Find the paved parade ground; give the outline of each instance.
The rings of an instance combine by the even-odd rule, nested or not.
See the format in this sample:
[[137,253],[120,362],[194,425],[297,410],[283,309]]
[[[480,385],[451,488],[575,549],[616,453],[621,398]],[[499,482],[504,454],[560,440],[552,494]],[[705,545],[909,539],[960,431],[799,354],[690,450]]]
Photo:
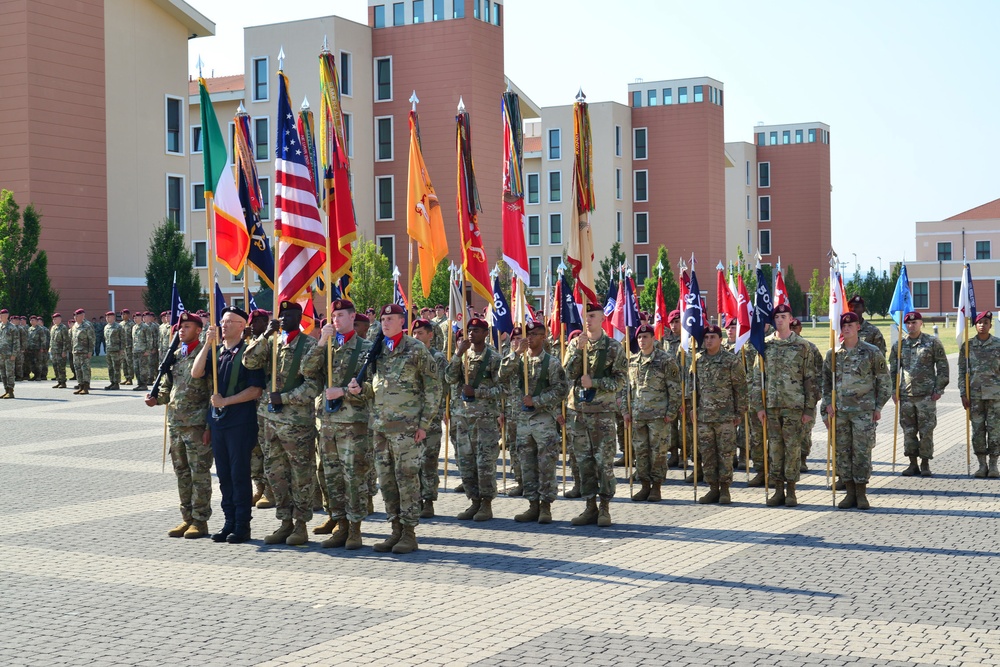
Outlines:
[[[673,469],[659,504],[630,502],[622,468],[611,528],[569,526],[583,501],[558,499],[553,505],[553,525],[516,524],[511,517],[528,505],[523,499],[500,498],[494,503],[495,520],[477,524],[452,518],[468,504],[457,493],[442,493],[435,519],[422,521],[417,530],[420,550],[407,556],[373,553],[370,545],[389,533],[379,499],[365,526],[363,550],[321,549],[315,535],[306,547],[263,546],[262,538],[277,526],[273,510],[255,510],[252,542],[240,545],[168,538],[165,532],[179,522],[173,469],[161,472],[163,408],[145,408],[138,393],[94,391],[89,397],[49,388],[52,382],[18,383],[17,398],[0,406],[0,665],[639,665],[1000,665],[1000,541],[1000,480],[976,480],[966,477],[965,420],[958,396],[953,354],[951,384],[940,404],[932,479],[891,475],[893,411],[889,403],[879,426],[869,512],[833,510],[825,476],[825,429],[815,429],[811,471],[799,484],[799,509],[764,508],[763,489],[745,489],[745,473],[738,472],[731,507],[697,505]],[[222,524],[216,485],[210,530]],[[457,483],[452,459],[449,488]]]

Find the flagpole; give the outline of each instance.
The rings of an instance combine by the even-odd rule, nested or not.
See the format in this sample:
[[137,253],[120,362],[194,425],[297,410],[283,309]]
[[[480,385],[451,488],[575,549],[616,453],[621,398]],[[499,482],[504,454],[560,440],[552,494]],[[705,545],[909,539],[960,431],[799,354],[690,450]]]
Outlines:
[[763,410],[765,414],[765,418],[761,420],[764,457],[764,480],[765,500],[768,500],[769,480],[769,450],[766,415],[767,403],[766,382],[764,356],[763,353],[758,353],[758,359],[761,376],[761,393]]
[[[206,217],[209,251],[207,255],[207,271],[210,278],[214,275],[214,256],[216,249],[213,226],[214,192],[205,192]],[[210,342],[211,348],[213,395],[218,393],[218,371],[217,344],[218,334]],[[209,320],[215,320],[215,285],[209,289]],[[229,177],[229,173],[223,172],[223,178]],[[218,327],[218,322],[212,322],[213,326]]]
[[[892,466],[892,472],[895,474],[899,423],[900,403],[900,389],[902,378],[901,355],[903,331],[902,324],[897,325],[898,330],[897,345],[897,367],[895,397],[894,434],[893,443]],[[900,324],[904,320],[905,313],[900,313]]]
[[[624,423],[624,453],[626,472],[629,482],[630,495],[632,494],[634,482],[632,451],[631,392],[630,378],[627,376],[626,387],[626,408],[630,417],[629,421]],[[625,322],[625,339],[626,365],[628,366],[631,355],[629,328],[627,322]],[[628,276],[624,276],[620,270],[619,280],[620,284],[622,279],[628,279]],[[630,309],[630,303],[624,306]],[[627,291],[623,289],[623,295]]]
[[[744,414],[745,448],[745,456],[744,463],[747,483],[749,484],[750,478],[749,474],[750,466],[750,422],[749,407]],[[745,344],[740,350],[742,358],[742,363],[745,370],[746,368],[746,363]]]
[[[834,508],[836,506],[836,480],[837,476],[836,461],[837,457],[836,448],[837,404],[837,385],[836,380],[837,342],[835,332],[831,325],[830,337],[831,353],[831,403],[833,410],[828,431],[828,461],[831,473],[830,481]],[[831,288],[836,290],[836,285]]]
[[[969,334],[970,319],[966,314],[961,315],[965,321],[964,332],[964,350],[966,366],[965,381],[965,393],[968,405],[965,410],[966,416],[966,442],[967,464],[967,475],[971,476],[971,402],[970,383]],[[964,294],[962,298],[966,298]]]
[[697,388],[698,384],[697,375],[697,359],[696,354],[692,353],[692,365],[691,369],[692,377],[692,417],[693,445],[693,490],[695,503],[697,502],[698,480],[698,444],[697,421]]
[[[445,436],[444,469],[444,488],[447,490],[449,467],[449,445],[451,434],[451,426],[450,403],[451,392],[447,391],[445,398],[445,423],[446,427]],[[446,355],[449,361],[452,357],[454,336],[453,325],[453,317],[452,308],[448,308],[448,326],[446,346]],[[452,263],[449,267],[450,276],[451,280],[449,284],[449,307],[451,304],[451,295],[454,291],[453,285],[455,277]]]
[[[563,496],[565,497],[566,493],[567,471],[567,446],[566,417],[566,399],[562,399],[561,410],[563,421],[561,428],[562,450],[562,468]],[[566,333],[566,328],[564,323],[560,322],[560,360],[565,359]],[[560,318],[561,320],[562,305],[560,302]]]
[[686,477],[687,450],[686,401],[686,384],[687,376],[686,355],[684,349],[680,348],[681,361],[680,365],[681,369],[681,420],[682,462],[682,483]]

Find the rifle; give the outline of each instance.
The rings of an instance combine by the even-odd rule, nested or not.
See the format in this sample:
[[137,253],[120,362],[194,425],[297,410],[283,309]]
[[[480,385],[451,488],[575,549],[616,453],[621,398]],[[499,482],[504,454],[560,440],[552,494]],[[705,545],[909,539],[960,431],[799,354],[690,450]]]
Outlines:
[[[385,334],[381,329],[375,339],[372,346],[366,354],[363,362],[355,378],[355,380],[359,385],[363,383],[364,378],[370,368],[374,368],[384,349]],[[334,413],[340,410],[343,404],[343,397],[336,399],[327,399],[325,409],[327,413]]]
[[179,332],[176,332],[164,356],[159,365],[158,374],[154,381],[149,394],[151,398],[156,399],[159,393],[161,384],[165,376],[170,375],[172,366],[175,362],[175,353],[180,344],[180,339]]

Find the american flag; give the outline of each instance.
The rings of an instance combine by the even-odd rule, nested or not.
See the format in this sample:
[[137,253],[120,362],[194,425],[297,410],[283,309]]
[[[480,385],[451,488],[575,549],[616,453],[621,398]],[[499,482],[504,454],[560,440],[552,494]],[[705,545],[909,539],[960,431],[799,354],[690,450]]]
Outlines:
[[278,103],[275,171],[276,175],[275,198],[275,235],[278,239],[279,300],[298,300],[324,270],[326,241],[324,225],[321,220],[305,151],[296,126],[296,118],[291,109],[286,75],[279,71],[279,92]]

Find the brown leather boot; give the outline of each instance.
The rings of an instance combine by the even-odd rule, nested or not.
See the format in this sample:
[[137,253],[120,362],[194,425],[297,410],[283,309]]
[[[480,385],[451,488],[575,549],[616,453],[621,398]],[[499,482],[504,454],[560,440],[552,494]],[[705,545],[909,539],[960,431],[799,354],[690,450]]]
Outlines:
[[548,524],[552,522],[551,507],[551,502],[541,501],[539,504],[538,524]]
[[535,522],[539,520],[540,512],[540,503],[536,500],[529,501],[529,506],[527,510],[514,516],[514,520],[517,522]]
[[909,466],[901,472],[901,476],[916,476],[920,474],[920,467],[918,464],[916,455],[908,457],[910,462]]
[[493,519],[492,504],[492,498],[482,498],[480,502],[480,508],[472,517],[474,521],[480,522]]
[[866,510],[870,509],[870,504],[867,498],[866,492],[867,488],[867,484],[859,484],[855,484],[857,497],[856,502],[856,507],[860,510]]
[[989,466],[987,476],[990,478],[1000,478],[1000,470],[997,465],[998,460],[998,456],[989,456]]
[[856,486],[854,482],[846,482],[846,493],[843,499],[838,503],[837,507],[840,509],[847,509],[856,507],[857,503]]
[[373,545],[373,549],[375,552],[382,553],[390,552],[402,537],[402,527],[398,519],[392,520],[392,531],[389,537],[384,541]]
[[747,484],[748,487],[763,487],[765,480],[763,471],[759,471]]
[[976,456],[979,463],[979,468],[974,474],[974,478],[986,479],[988,472],[987,455],[983,454],[977,454]]
[[285,544],[291,546],[300,546],[306,544],[309,540],[306,522],[301,520],[295,520],[293,530],[289,536],[285,539]]
[[283,519],[280,527],[273,533],[264,538],[264,543],[270,545],[285,543],[286,539],[291,535],[294,529],[294,522],[290,519]]
[[800,472],[804,473],[809,471],[807,464],[807,454],[802,452],[800,463]]
[[586,506],[584,511],[579,515],[571,520],[571,524],[575,526],[589,525],[597,523],[598,515],[598,510],[596,498],[588,498],[586,501]]
[[460,520],[472,520],[480,510],[481,502],[479,499],[472,499],[471,505],[465,510],[457,515],[456,518]]
[[412,552],[418,550],[418,545],[415,533],[415,527],[406,525],[402,527],[402,536],[392,548],[392,553],[397,554],[407,554]]
[[348,528],[348,534],[345,546],[345,550],[355,550],[361,548],[363,545],[362,539],[361,522],[350,522]]
[[719,504],[727,505],[731,504],[731,500],[730,487],[728,484],[720,484],[719,491]]
[[710,491],[696,501],[700,504],[710,504],[719,502],[720,496],[720,489],[718,484],[712,484],[710,487]]
[[790,508],[798,506],[797,499],[795,493],[796,482],[786,482],[785,506]]
[[348,526],[348,522],[346,518],[342,518],[336,521],[334,527],[331,531],[331,537],[321,542],[321,548],[339,548],[344,547],[347,541],[349,531]]
[[608,527],[612,525],[612,521],[610,513],[610,499],[606,497],[601,497],[598,512],[597,525],[600,527]]
[[650,491],[647,500],[649,502],[659,502],[662,500],[661,493],[661,481],[653,481],[650,486]]
[[783,483],[777,482],[774,489],[774,492],[766,502],[766,505],[770,507],[781,506],[785,505],[785,495]]
[[321,535],[326,534],[331,534],[338,525],[338,520],[328,516],[324,522],[312,529],[313,534]]
[[650,482],[646,481],[641,481],[641,489],[631,497],[631,500],[635,502],[643,502],[648,500],[651,490]]

